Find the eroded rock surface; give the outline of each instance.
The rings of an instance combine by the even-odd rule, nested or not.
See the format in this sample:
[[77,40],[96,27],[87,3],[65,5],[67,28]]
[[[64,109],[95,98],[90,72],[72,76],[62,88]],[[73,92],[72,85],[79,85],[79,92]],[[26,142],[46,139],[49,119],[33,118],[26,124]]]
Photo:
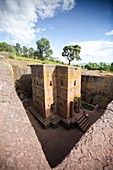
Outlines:
[[108,106],[104,114],[89,130],[81,139],[79,143],[73,149],[70,154],[63,162],[63,163],[58,166],[55,170],[64,170],[62,169],[71,170],[113,170],[113,102],[111,102]]
[[107,105],[112,101],[113,97],[113,85],[112,87],[113,81],[113,74],[108,74],[104,72],[100,73],[99,71],[93,71],[87,70],[83,72],[82,71],[81,88],[81,96],[82,100],[91,104],[97,105],[95,104],[97,104],[101,107],[106,108]]
[[13,80],[13,72],[9,63],[4,59],[0,59],[0,170],[17,170],[15,169],[22,170],[49,170],[50,168],[47,162],[41,146],[40,143],[37,138],[23,107],[21,102],[17,96],[16,92],[15,91]]

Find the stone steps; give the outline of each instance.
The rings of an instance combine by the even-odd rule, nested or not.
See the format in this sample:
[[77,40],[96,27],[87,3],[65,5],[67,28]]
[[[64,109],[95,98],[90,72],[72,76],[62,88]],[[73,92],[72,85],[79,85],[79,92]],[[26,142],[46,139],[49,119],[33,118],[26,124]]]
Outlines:
[[85,120],[87,119],[83,114],[77,121],[78,124],[80,124]]
[[56,114],[50,115],[52,116],[47,119],[42,116],[33,106],[30,106],[26,109],[29,111],[36,117],[43,126],[45,129],[49,127],[49,126],[53,126],[51,127],[55,128],[61,124],[67,129],[74,128],[77,126],[84,132],[86,132],[88,128],[89,128],[91,123],[90,122],[86,116],[82,114],[80,115],[78,115],[80,116],[76,118],[76,116],[72,118],[68,118],[68,119],[62,117]]
[[61,119],[60,119],[59,115],[53,115],[55,116],[51,116],[51,124],[53,128],[57,127],[59,124]]
[[84,115],[83,115],[77,120],[76,121],[76,122],[80,129],[84,132],[86,132],[86,131],[90,126],[91,123],[90,122],[86,116]]
[[87,131],[91,124],[88,120],[83,126],[81,126],[82,131],[85,132]]
[[35,110],[32,106],[28,108],[28,112],[29,110],[39,121],[43,126],[45,129],[49,127],[50,126],[50,122],[51,122],[50,118],[46,119],[40,115],[37,111],[38,110]]
[[87,118],[82,118],[82,119],[79,123],[78,121],[79,125],[80,126],[84,125],[87,121]]

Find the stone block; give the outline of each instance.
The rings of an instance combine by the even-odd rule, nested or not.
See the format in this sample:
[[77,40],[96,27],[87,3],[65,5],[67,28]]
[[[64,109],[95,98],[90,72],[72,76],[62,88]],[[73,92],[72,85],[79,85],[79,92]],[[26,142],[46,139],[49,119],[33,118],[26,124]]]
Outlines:
[[55,71],[55,67],[57,66],[49,64],[48,65],[44,65],[44,71],[43,69],[44,73],[44,79],[48,79],[50,77],[51,78],[55,75],[53,75]]
[[44,91],[45,93],[45,100],[50,99],[54,98],[53,97],[53,90],[51,86],[50,88]]
[[35,75],[42,78],[43,76],[44,78],[43,67],[45,66],[41,65],[36,65],[35,69],[36,67],[36,70]]
[[66,66],[56,66],[56,76],[59,77],[63,78],[67,78],[68,74],[68,67]]
[[36,66],[32,66],[32,70],[34,74],[32,75],[33,89],[33,100],[34,104],[38,109],[42,115],[45,119],[49,117],[51,114],[51,106],[54,102],[54,111],[55,113],[60,115],[65,118],[68,119],[70,115],[70,102],[74,100],[74,97],[80,96],[80,86],[79,86],[81,81],[80,76],[81,76],[80,71],[80,69],[75,69],[75,67],[69,66],[65,66],[45,65],[38,65]]
[[64,99],[67,99],[67,90],[59,88],[57,88],[57,96],[58,96]]
[[62,77],[57,77],[56,86],[62,88],[67,89],[68,87],[68,80]]

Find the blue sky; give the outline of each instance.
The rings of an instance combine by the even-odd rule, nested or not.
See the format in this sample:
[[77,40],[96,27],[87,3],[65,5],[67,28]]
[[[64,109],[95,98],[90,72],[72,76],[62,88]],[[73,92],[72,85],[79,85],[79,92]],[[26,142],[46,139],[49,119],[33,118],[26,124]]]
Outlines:
[[[77,44],[81,46],[81,56],[82,60],[77,63],[98,62],[113,62],[113,5],[112,0],[68,0],[27,0],[29,1],[23,0],[24,1],[18,0],[9,0],[5,1],[1,0],[0,7],[0,41],[6,41],[12,44],[19,42],[20,44],[25,45],[29,47],[32,46],[36,49],[36,41],[45,36],[50,42],[52,48],[54,52],[52,56],[57,57],[61,60],[67,62],[61,55],[62,50],[65,45],[73,44]],[[76,64],[76,61],[72,62]]]

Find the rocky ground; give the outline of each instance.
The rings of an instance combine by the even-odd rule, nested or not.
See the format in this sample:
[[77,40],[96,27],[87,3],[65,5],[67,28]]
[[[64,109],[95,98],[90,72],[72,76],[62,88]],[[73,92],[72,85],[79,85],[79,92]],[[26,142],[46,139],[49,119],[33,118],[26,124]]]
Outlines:
[[[13,71],[6,59],[0,59],[0,106],[0,159],[0,170],[47,170],[51,169],[48,163],[42,150],[41,144],[37,138],[34,130],[30,122],[21,102],[17,96],[14,88],[13,75]],[[58,170],[97,170],[113,170],[113,101],[108,106],[104,114],[88,131],[73,148],[70,153],[60,165],[53,169]],[[59,151],[59,155],[61,154]]]
[[108,76],[113,76],[113,73],[110,73],[109,71],[109,73],[105,71],[99,70],[91,70],[83,69],[82,71],[82,75],[87,75],[92,76],[90,75],[95,76],[105,76],[110,77]]

